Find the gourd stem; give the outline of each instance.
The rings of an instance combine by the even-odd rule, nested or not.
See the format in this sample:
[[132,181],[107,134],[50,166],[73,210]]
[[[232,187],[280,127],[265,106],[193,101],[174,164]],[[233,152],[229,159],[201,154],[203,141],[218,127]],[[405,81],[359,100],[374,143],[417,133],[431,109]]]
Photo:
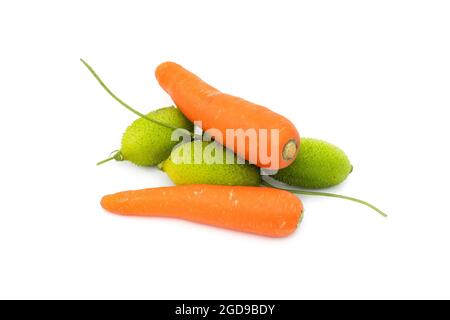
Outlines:
[[116,158],[113,156],[108,158],[107,158],[101,161],[96,164],[98,166],[110,161]]
[[373,205],[363,200],[352,197],[336,194],[323,192],[313,191],[295,189],[279,187],[280,186],[275,186],[271,184],[264,180],[263,179],[262,184],[266,186],[275,188],[288,191],[297,194],[312,196],[318,196],[331,197],[343,199],[359,203],[368,207],[374,210],[384,217],[387,217],[387,214],[382,211]]
[[[123,106],[132,112],[140,117],[159,125],[174,130],[178,129],[177,127],[167,124],[151,118],[144,114],[136,110],[119,98],[111,91],[97,74],[94,70],[87,62],[82,59],[80,59],[80,60],[86,67],[96,79],[109,95],[112,97]],[[192,137],[193,133],[191,133]]]
[[116,150],[112,152],[111,152],[110,156],[107,158],[97,163],[97,166],[101,165],[112,160],[121,161],[125,160],[124,159],[124,157],[120,150]]

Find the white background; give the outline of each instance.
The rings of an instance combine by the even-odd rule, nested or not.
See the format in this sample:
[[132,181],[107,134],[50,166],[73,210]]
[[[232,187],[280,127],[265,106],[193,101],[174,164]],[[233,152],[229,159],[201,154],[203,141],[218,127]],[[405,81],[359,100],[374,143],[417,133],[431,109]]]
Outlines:
[[[0,132],[1,136],[0,197],[0,298],[344,298],[450,298],[449,254],[450,234],[449,176],[450,38],[450,3],[446,1],[162,1],[3,1],[0,5]],[[171,100],[159,87],[153,75],[156,66],[167,59],[179,62],[222,90],[270,107],[294,121],[301,134],[334,142],[347,152],[355,168],[349,179],[333,191],[370,200],[389,213],[388,220],[360,205],[336,199],[304,197],[305,218],[296,235],[278,241],[179,221],[119,217],[103,211],[98,203],[103,194],[130,189],[172,184],[159,170],[139,168],[128,163],[110,163],[98,168],[94,164],[119,146],[122,132],[135,116],[110,99],[79,61],[80,56],[86,59],[120,97],[143,112],[171,104]]]

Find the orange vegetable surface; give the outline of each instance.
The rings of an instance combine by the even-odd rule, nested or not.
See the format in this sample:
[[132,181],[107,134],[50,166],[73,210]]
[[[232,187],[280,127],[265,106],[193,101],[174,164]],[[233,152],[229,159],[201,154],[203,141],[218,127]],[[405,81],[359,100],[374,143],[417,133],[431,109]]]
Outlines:
[[147,216],[179,218],[195,222],[238,231],[273,237],[284,237],[293,233],[296,229],[302,216],[303,208],[301,201],[295,196],[287,191],[263,187],[225,186],[209,185],[186,185],[180,186],[163,187],[121,192],[103,197],[100,203],[104,209],[117,214],[129,216]]
[[[286,118],[262,106],[228,94],[223,93],[203,81],[194,74],[174,62],[165,62],[158,66],[155,73],[158,81],[161,86],[171,97],[177,106],[190,121],[202,121],[202,130],[216,129],[222,134],[218,135],[212,134],[216,140],[244,158],[263,168],[278,169],[286,167],[296,158],[300,145],[300,137],[294,125]],[[245,138],[245,133],[248,129],[257,131],[257,140],[256,149],[249,145],[249,140]],[[271,129],[277,129],[279,134],[278,145],[272,153]],[[226,129],[244,129],[227,140]],[[243,139],[245,146],[242,151],[238,149],[238,139]],[[266,129],[267,139],[259,133],[261,129]]]

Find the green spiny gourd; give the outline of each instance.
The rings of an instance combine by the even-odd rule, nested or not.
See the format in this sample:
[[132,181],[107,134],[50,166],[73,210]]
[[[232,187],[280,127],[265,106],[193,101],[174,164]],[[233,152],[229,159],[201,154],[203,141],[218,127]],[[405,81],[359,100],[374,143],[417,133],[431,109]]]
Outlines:
[[[159,125],[155,123],[151,122],[144,118],[139,118],[132,123],[126,130],[122,138],[121,149],[120,151],[124,160],[128,160],[137,165],[142,166],[154,166],[160,163],[168,157],[172,149],[179,141],[172,141],[171,137],[173,130]],[[176,108],[172,106],[159,109],[148,114],[147,117],[166,123],[178,128],[185,129],[189,131],[193,131],[193,124]]]
[[175,148],[168,159],[163,163],[161,167],[175,184],[179,185],[194,184],[238,185],[247,186],[258,186],[261,182],[261,178],[257,167],[245,162],[230,151],[218,143],[195,140],[189,143],[182,144]]
[[136,120],[128,127],[123,135],[120,150],[116,151],[114,155],[110,158],[104,160],[98,164],[114,159],[120,161],[127,160],[139,166],[154,166],[165,160],[170,154],[172,149],[179,141],[172,141],[171,135],[174,130],[170,128],[162,126],[157,123],[146,120],[149,118],[164,123],[176,128],[184,129],[189,131],[193,131],[193,124],[176,108],[172,106],[156,110],[147,114],[145,118],[140,118]]
[[352,171],[352,166],[346,154],[339,148],[327,142],[320,140],[308,138],[303,138],[301,141],[299,154],[294,162],[289,166],[278,171],[274,178],[289,185],[313,189],[330,187],[339,184],[345,180]]

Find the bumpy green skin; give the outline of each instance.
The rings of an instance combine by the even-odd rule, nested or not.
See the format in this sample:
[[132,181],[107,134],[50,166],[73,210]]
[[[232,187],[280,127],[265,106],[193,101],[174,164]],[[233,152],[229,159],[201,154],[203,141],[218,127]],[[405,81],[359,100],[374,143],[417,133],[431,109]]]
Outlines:
[[327,142],[320,140],[308,138],[301,139],[300,151],[295,161],[289,166],[279,171],[274,178],[289,185],[313,189],[325,188],[337,185],[344,181],[352,171],[352,166],[346,154],[339,148]]
[[[122,138],[121,151],[124,160],[128,160],[139,166],[154,166],[162,162],[169,156],[172,149],[178,142],[176,141],[171,141],[171,135],[173,130],[162,126],[143,118],[139,118],[132,123],[126,130]],[[193,124],[176,108],[172,106],[156,110],[147,114],[148,117],[169,124],[169,125],[193,131]]]
[[[261,178],[257,167],[248,163],[240,164],[236,163],[236,155],[222,146],[213,142],[213,146],[215,147],[215,151],[211,151],[211,147],[207,148],[212,142],[193,141],[179,146],[173,150],[169,158],[163,164],[162,168],[176,185],[199,184],[231,185],[248,186],[259,186],[261,182]],[[225,160],[227,156],[235,161],[231,165],[224,162],[218,163],[208,163],[208,156],[198,158],[200,163],[195,163],[195,154],[199,155],[198,151],[202,154],[215,156],[215,152],[219,152]]]

